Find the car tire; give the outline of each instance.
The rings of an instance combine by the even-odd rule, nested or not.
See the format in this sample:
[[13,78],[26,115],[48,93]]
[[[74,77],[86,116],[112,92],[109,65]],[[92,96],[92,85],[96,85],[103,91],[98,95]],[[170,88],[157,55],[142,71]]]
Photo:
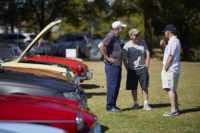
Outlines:
[[101,60],[103,56],[99,49],[94,50],[96,49],[91,49],[90,48],[89,53],[88,55],[90,60],[92,60],[96,61]]

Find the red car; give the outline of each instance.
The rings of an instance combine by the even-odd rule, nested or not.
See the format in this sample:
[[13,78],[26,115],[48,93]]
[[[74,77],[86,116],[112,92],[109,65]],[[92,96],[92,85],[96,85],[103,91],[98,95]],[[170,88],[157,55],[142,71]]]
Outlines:
[[0,95],[0,122],[11,122],[30,123],[34,123],[47,125],[55,127],[60,128],[70,133],[99,133],[101,132],[100,125],[97,121],[97,117],[95,115],[84,109],[80,108],[76,105],[62,101],[59,100],[59,98],[55,99],[44,97],[21,95]]
[[52,63],[63,64],[69,66],[70,66],[71,69],[75,72],[76,72],[78,76],[77,77],[79,78],[80,82],[83,82],[85,80],[89,80],[91,79],[93,74],[93,70],[89,70],[88,66],[82,62],[78,60],[70,58],[58,57],[54,56],[38,55],[34,55],[34,56],[23,59],[25,60],[35,62],[48,62]]

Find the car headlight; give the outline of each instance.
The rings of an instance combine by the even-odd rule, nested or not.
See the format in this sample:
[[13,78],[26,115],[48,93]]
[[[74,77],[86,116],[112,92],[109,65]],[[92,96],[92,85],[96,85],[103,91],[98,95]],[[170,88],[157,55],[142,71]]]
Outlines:
[[73,70],[67,70],[66,68],[66,76],[72,81],[74,81],[77,75]]
[[80,131],[84,128],[84,121],[81,115],[79,114],[77,114],[76,117],[77,130]]
[[78,65],[78,69],[81,73],[82,69],[81,64]]

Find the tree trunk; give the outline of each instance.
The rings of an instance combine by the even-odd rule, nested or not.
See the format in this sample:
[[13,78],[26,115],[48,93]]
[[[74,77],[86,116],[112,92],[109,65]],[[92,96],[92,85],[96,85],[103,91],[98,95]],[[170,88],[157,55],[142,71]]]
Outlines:
[[147,11],[149,10],[144,10],[144,20],[145,34],[145,40],[148,47],[151,53],[152,54],[153,54],[152,47],[152,33],[151,29],[152,25],[152,16],[151,12]]
[[180,31],[181,35],[180,33],[181,37],[180,35],[181,46],[183,54],[182,53],[183,60],[189,60],[191,55],[189,50],[190,48],[188,40],[189,30],[189,29],[188,25],[184,25],[184,23],[181,27]]
[[14,33],[14,24],[12,18],[10,22],[11,33]]
[[40,31],[45,27],[44,16],[44,0],[42,0],[40,3],[40,13],[41,11],[40,18]]

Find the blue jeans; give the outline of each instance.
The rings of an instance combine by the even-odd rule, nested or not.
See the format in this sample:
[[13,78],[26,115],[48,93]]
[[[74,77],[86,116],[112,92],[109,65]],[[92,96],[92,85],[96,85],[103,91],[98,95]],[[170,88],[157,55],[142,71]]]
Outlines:
[[109,110],[114,106],[116,106],[116,103],[119,92],[120,85],[121,79],[121,73],[122,69],[121,66],[117,66],[105,64],[105,71],[106,75],[107,87],[107,110]]

